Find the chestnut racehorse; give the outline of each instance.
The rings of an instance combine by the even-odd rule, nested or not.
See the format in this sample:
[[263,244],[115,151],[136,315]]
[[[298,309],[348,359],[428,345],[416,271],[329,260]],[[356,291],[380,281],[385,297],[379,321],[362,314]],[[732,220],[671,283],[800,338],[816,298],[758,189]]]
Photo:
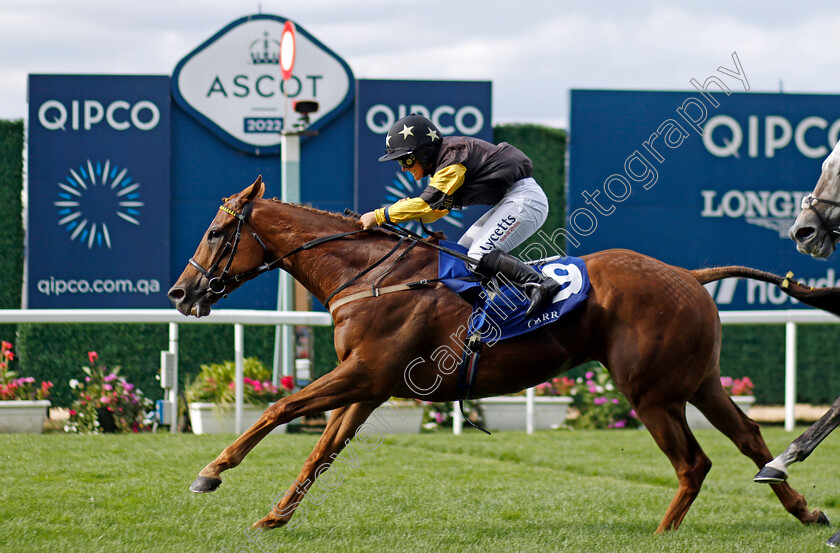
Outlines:
[[[221,483],[221,473],[240,464],[250,450],[275,427],[299,417],[333,410],[326,427],[294,484],[267,516],[255,523],[254,528],[274,528],[288,523],[310,485],[331,463],[375,409],[392,395],[445,403],[457,399],[457,371],[445,370],[430,361],[442,345],[460,352],[472,306],[437,281],[438,252],[426,242],[412,247],[394,233],[381,230],[362,231],[357,220],[314,209],[262,198],[265,188],[261,178],[223,203],[186,268],[168,295],[183,315],[206,316],[216,301],[246,280],[276,267],[287,271],[332,311],[339,366],[303,389],[272,404],[256,422],[200,472],[191,489],[196,492],[213,492]],[[782,278],[739,266],[689,271],[628,250],[608,250],[584,256],[592,285],[587,301],[567,317],[529,333],[481,347],[481,362],[471,397],[478,398],[513,393],[538,384],[591,359],[603,364],[674,468],[680,485],[656,532],[677,529],[692,504],[711,465],[685,421],[685,404],[690,401],[759,468],[773,458],[756,424],[738,409],[721,386],[718,362],[722,330],[716,306],[701,284],[740,275],[781,284]],[[784,482],[771,485],[785,509],[804,524],[828,522],[820,511],[809,511],[804,497]],[[785,291],[807,300],[807,290],[794,284]],[[372,286],[381,286],[382,295],[371,295]],[[426,279],[428,283],[399,287]],[[379,262],[375,271],[364,271]]]

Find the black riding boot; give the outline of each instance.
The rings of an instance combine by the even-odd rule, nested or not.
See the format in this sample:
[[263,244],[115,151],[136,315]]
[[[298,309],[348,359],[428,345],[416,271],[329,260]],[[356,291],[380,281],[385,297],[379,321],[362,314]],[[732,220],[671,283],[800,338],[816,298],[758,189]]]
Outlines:
[[533,313],[547,304],[560,291],[561,285],[553,279],[546,277],[531,266],[512,256],[499,250],[495,250],[483,256],[474,271],[484,277],[492,279],[500,275],[506,277],[509,281],[523,290],[530,300],[530,304],[525,315],[529,318]]

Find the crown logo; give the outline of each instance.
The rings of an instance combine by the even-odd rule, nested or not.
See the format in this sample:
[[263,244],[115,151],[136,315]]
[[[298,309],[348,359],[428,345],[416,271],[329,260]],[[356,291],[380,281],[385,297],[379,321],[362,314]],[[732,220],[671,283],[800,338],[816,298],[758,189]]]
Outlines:
[[250,55],[251,61],[254,65],[267,64],[279,64],[280,49],[280,45],[279,41],[269,38],[268,32],[265,32],[263,38],[253,41],[250,46]]

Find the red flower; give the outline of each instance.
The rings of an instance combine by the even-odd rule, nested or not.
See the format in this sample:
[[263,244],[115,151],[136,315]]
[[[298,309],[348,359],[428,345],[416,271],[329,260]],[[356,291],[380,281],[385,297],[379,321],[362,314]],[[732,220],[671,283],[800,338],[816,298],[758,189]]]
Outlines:
[[291,391],[294,387],[294,382],[292,376],[285,376],[281,378],[280,383],[282,387],[288,391]]
[[94,351],[90,351],[92,352],[88,352],[89,361],[91,365],[94,365],[98,357],[98,354]]

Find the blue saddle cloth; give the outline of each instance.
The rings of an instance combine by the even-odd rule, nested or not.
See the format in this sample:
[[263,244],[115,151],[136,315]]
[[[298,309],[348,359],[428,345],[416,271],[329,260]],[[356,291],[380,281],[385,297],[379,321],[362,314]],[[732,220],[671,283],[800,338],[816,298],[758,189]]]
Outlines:
[[[590,283],[585,264],[581,258],[566,257],[535,266],[537,270],[562,284],[561,290],[544,310],[528,318],[524,316],[530,302],[523,292],[513,286],[502,284],[500,294],[494,294],[483,288],[479,282],[466,281],[461,278],[475,276],[466,266],[465,262],[441,251],[439,255],[439,277],[445,285],[473,304],[473,314],[470,319],[470,332],[480,330],[483,342],[500,340],[520,335],[557,321],[583,304],[587,300]],[[456,243],[441,241],[440,245],[466,254],[467,249]]]

